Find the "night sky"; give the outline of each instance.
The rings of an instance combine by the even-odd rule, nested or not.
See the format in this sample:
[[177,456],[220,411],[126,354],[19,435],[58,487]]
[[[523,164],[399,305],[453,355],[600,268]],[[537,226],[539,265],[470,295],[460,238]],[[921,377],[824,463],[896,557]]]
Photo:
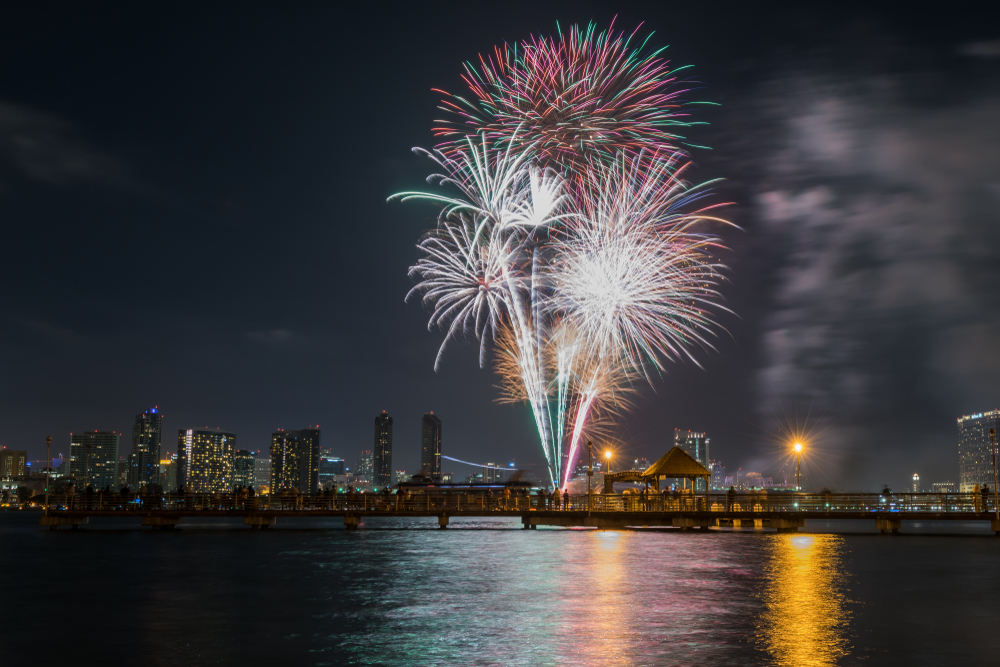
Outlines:
[[[266,450],[273,429],[321,425],[324,445],[353,463],[372,443],[374,417],[384,408],[394,417],[394,469],[418,468],[420,414],[432,410],[442,418],[444,454],[474,461],[510,461],[541,471],[542,456],[527,406],[497,405],[496,376],[478,365],[476,344],[452,345],[438,373],[432,367],[442,333],[428,330],[420,301],[404,302],[419,234],[433,224],[434,210],[419,204],[385,203],[392,193],[421,187],[431,166],[409,151],[431,145],[439,88],[461,93],[461,63],[502,43],[581,21],[651,32],[675,65],[691,64],[695,90],[686,98],[719,103],[697,111],[710,125],[692,129],[697,179],[726,178],[718,191],[739,231],[725,232],[729,283],[717,352],[699,354],[704,368],[682,363],[641,394],[616,431],[620,456],[657,458],[670,446],[674,427],[709,432],[712,456],[728,467],[776,474],[785,465],[789,433],[805,430],[811,484],[840,490],[906,487],[914,471],[926,481],[957,481],[956,416],[1000,407],[1000,16],[974,5],[830,4],[825,8],[767,8],[759,3],[405,3],[211,3],[52,4],[5,3],[0,19],[0,219],[4,228],[0,300],[0,444],[44,459],[44,437],[53,435],[53,454],[67,451],[71,430],[121,431],[126,454],[134,415],[156,404],[165,415],[165,447],[172,452],[177,429],[210,426],[233,431],[240,447]],[[473,470],[445,464],[461,476]]]

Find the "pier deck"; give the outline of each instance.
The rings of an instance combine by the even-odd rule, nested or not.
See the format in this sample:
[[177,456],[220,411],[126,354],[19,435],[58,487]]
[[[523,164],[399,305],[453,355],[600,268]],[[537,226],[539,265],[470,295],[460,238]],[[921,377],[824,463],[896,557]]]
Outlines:
[[95,517],[138,520],[155,529],[170,529],[191,518],[243,518],[246,525],[260,530],[274,524],[281,518],[342,518],[347,529],[356,529],[366,517],[436,517],[440,528],[446,528],[453,517],[519,517],[526,530],[541,526],[614,528],[669,527],[685,530],[729,526],[794,531],[804,526],[805,520],[871,520],[882,533],[898,533],[903,521],[990,521],[992,531],[1000,532],[992,495],[984,499],[981,494],[786,494],[642,494],[572,496],[556,505],[550,496],[493,497],[481,495],[417,493],[406,496],[375,494],[326,494],[246,498],[227,494],[169,495],[161,497],[95,493],[53,496],[39,524],[55,529],[61,526],[77,528]]

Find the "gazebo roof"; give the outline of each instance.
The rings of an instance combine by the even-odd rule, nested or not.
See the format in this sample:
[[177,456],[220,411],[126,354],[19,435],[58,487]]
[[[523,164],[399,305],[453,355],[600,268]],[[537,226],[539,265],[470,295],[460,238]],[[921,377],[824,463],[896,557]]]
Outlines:
[[693,457],[678,446],[675,446],[661,458],[642,473],[644,477],[679,477],[708,477],[712,474]]

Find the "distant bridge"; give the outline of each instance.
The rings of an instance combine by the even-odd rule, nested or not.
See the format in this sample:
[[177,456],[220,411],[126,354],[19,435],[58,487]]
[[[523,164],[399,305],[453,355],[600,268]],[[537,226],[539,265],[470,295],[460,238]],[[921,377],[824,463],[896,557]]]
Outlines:
[[882,533],[898,533],[903,520],[989,521],[992,529],[1000,536],[1000,522],[995,517],[993,496],[969,493],[834,494],[781,493],[635,494],[600,494],[563,497],[557,505],[551,496],[517,495],[508,498],[479,494],[435,494],[432,487],[429,493],[395,494],[325,494],[245,498],[228,494],[191,494],[156,497],[99,493],[50,496],[50,507],[40,519],[41,526],[79,528],[95,517],[136,520],[155,529],[172,529],[191,518],[244,518],[244,524],[258,530],[275,524],[278,518],[307,518],[342,517],[347,529],[356,529],[364,519],[376,517],[437,517],[439,528],[447,528],[451,517],[520,517],[524,528],[532,529],[538,526],[591,527],[620,530],[635,527],[671,527],[687,530],[727,526],[765,528],[792,532],[804,526],[805,519],[834,520],[872,520]]

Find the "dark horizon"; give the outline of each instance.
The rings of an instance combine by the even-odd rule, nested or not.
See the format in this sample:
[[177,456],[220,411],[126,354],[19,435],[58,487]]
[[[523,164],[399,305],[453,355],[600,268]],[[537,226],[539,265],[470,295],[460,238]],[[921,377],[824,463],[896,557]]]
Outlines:
[[470,461],[510,461],[542,473],[542,458],[528,407],[498,404],[497,378],[490,367],[479,369],[475,343],[449,345],[439,373],[432,367],[443,333],[427,330],[427,312],[416,299],[404,304],[419,234],[434,223],[428,206],[385,202],[395,192],[419,188],[430,168],[410,147],[431,147],[439,97],[432,88],[461,92],[461,64],[498,45],[579,21],[649,34],[675,65],[693,64],[694,99],[720,104],[698,109],[692,140],[695,181],[723,178],[717,199],[735,203],[724,214],[742,229],[724,232],[729,270],[717,352],[698,352],[700,364],[674,364],[663,378],[641,391],[614,436],[622,457],[657,459],[671,446],[674,428],[708,432],[712,457],[729,467],[775,474],[788,458],[790,433],[806,432],[810,485],[842,489],[904,488],[915,471],[928,483],[958,479],[956,418],[1000,405],[993,377],[1000,375],[1000,264],[993,258],[1000,247],[1000,35],[994,13],[899,13],[897,5],[759,8],[583,3],[511,3],[503,14],[466,3],[427,9],[294,4],[22,4],[4,8],[0,101],[0,212],[9,232],[0,327],[2,387],[0,445],[44,459],[46,435],[53,437],[52,454],[68,453],[70,431],[117,430],[126,455],[134,416],[155,405],[164,415],[164,449],[171,452],[173,431],[207,424],[235,433],[240,448],[267,451],[272,431],[319,424],[326,447],[353,466],[360,451],[372,448],[372,419],[385,409],[394,419],[392,469],[419,469],[421,416],[433,410],[443,421],[442,453]]

